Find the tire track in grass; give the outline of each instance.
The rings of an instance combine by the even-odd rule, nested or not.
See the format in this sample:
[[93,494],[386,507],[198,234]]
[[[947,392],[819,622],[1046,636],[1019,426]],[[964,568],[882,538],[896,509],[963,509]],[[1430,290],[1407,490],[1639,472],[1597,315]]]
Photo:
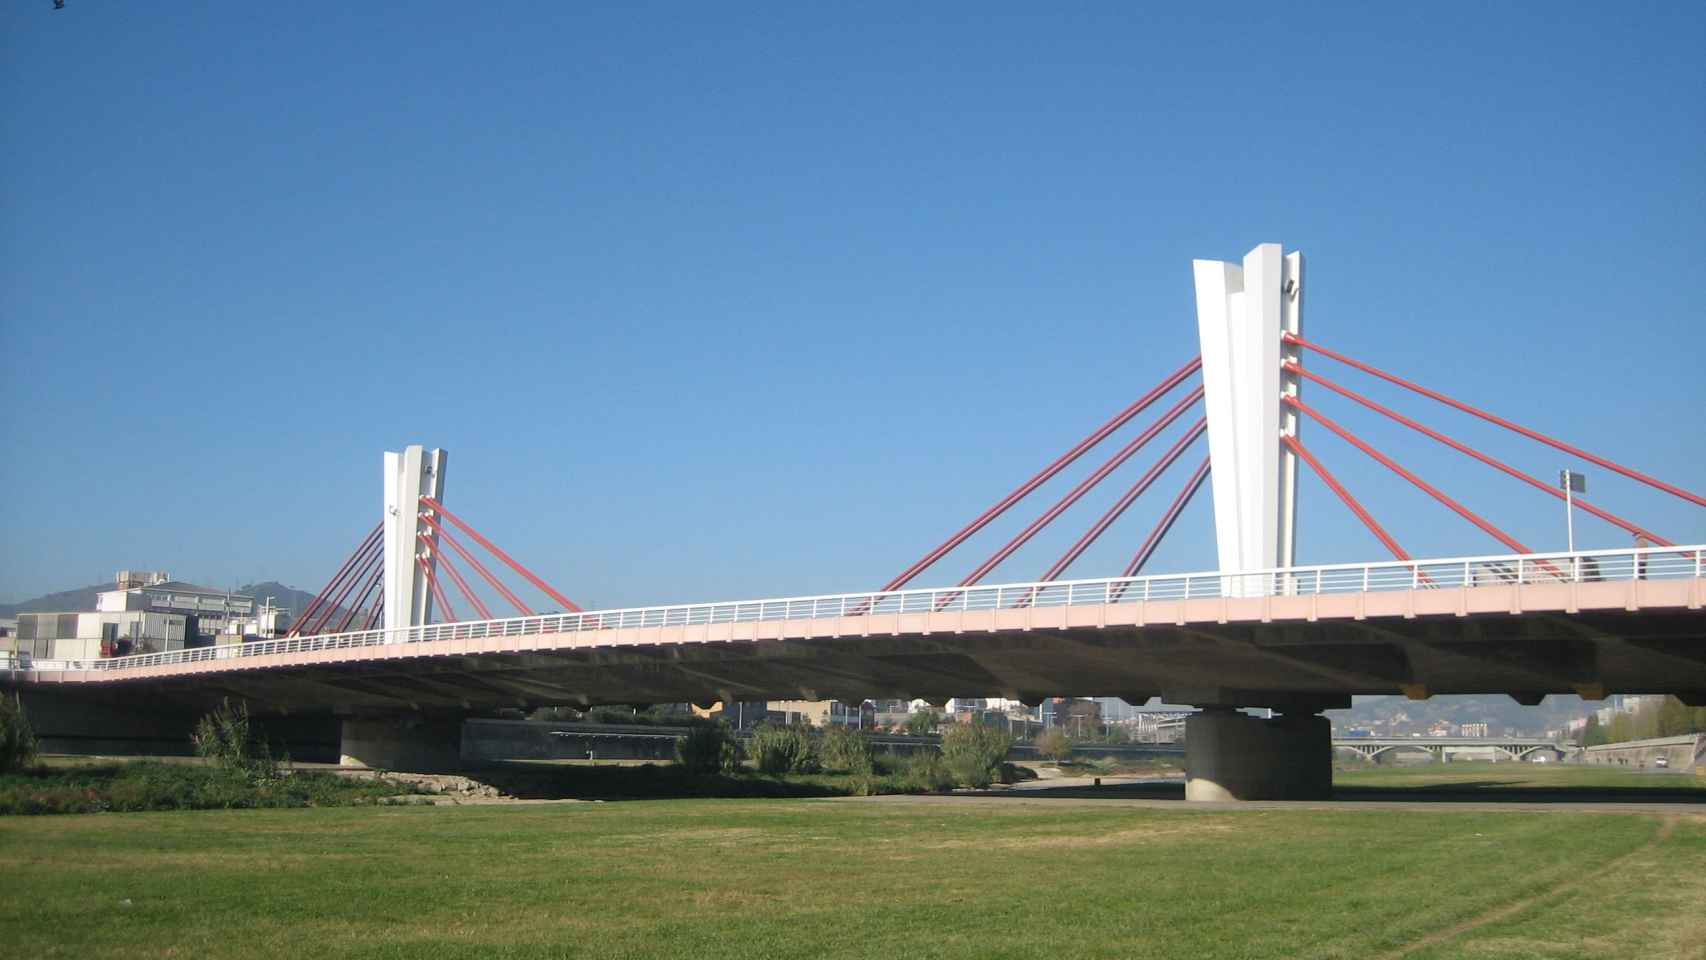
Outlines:
[[1425,948],[1438,945],[1468,932],[1512,916],[1551,900],[1610,873],[1631,859],[1645,853],[1666,841],[1674,832],[1680,818],[1673,814],[1662,817],[1658,830],[1647,842],[1605,863],[1597,871],[1565,880],[1537,894],[1508,903],[1446,928],[1430,933],[1395,950],[1378,956],[1375,960],[1399,960]]

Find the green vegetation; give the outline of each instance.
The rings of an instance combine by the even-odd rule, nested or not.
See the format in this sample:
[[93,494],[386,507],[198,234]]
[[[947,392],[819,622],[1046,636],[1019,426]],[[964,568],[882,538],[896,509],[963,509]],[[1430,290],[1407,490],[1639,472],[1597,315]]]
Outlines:
[[21,701],[16,693],[8,697],[0,692],[0,774],[22,769],[34,762],[37,752],[37,741]]
[[298,772],[266,779],[252,778],[246,771],[207,764],[134,761],[58,768],[46,767],[0,775],[0,814],[89,813],[120,811],[186,810],[344,806],[375,803],[417,791],[413,787],[389,781],[351,779],[331,773]]
[[739,744],[724,724],[717,722],[695,723],[686,736],[675,741],[675,756],[677,764],[688,771],[698,774],[731,773],[739,769],[741,755]]
[[1667,696],[1662,701],[1642,703],[1633,713],[1617,712],[1609,724],[1601,725],[1596,714],[1590,716],[1582,734],[1582,746],[1592,746],[1636,740],[1675,736],[1706,731],[1706,707],[1689,707],[1673,696]]
[[1013,743],[1012,737],[995,727],[978,723],[950,725],[942,734],[941,753],[944,764],[956,783],[973,788],[984,788],[995,782],[1011,782],[1011,768],[1003,762]]
[[870,741],[859,731],[843,726],[837,726],[824,731],[819,744],[819,750],[822,766],[828,770],[856,773],[867,773],[872,770],[874,754]]
[[1072,741],[1060,726],[1041,731],[1035,739],[1035,746],[1040,756],[1057,762],[1065,760],[1071,756],[1073,749]]
[[229,699],[222,699],[218,708],[199,719],[191,738],[195,753],[223,771],[238,777],[259,780],[275,778],[278,774],[278,767],[260,730],[252,725],[246,703],[232,704]]
[[[1421,956],[1645,958],[1694,955],[1706,934],[1706,824],[1699,817],[1585,813],[1272,809],[1219,811],[1134,806],[1118,801],[889,798],[868,801],[722,800],[458,807],[395,807],[0,819],[0,868],[9,894],[0,900],[0,941],[17,957],[109,958],[172,955],[245,960],[312,955],[332,958],[759,957],[903,957],[1363,958],[1422,948]],[[1005,879],[1039,876],[1049,885],[1047,911]],[[1478,924],[1430,945],[1423,939],[1465,924]]]
[[940,715],[932,710],[922,710],[909,714],[903,728],[906,734],[914,736],[927,736],[935,733],[940,721]]
[[803,724],[775,724],[766,722],[758,725],[753,729],[748,745],[748,752],[759,771],[771,775],[813,773],[818,770],[817,754],[811,729]]

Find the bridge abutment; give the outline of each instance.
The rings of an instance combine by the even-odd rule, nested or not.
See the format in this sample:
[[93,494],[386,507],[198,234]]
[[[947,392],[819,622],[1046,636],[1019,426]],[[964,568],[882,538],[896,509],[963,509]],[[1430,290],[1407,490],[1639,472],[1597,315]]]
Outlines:
[[1305,713],[1288,714],[1269,719],[1256,718],[1230,708],[1210,707],[1186,720],[1186,800],[1197,801],[1323,799],[1330,797],[1332,786],[1332,746],[1330,724],[1323,716]]
[[410,717],[347,718],[342,721],[339,753],[340,765],[416,773],[439,773],[456,771],[462,767],[462,737],[463,717]]

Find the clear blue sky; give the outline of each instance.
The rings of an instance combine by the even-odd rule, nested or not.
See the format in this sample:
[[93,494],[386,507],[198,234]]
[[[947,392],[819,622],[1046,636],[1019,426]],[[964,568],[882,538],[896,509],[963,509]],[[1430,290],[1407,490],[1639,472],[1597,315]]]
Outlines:
[[[138,3],[18,0],[0,7],[0,356],[0,598],[17,599],[146,566],[220,584],[269,578],[315,589],[380,512],[380,451],[417,441],[450,449],[449,503],[575,598],[598,606],[852,590],[879,584],[1196,350],[1190,259],[1237,258],[1258,241],[1306,252],[1308,334],[1695,489],[1706,487],[1706,5],[1114,5],[1063,13],[1033,4],[888,5],[856,12],[798,5]],[[1540,550],[1563,548],[1561,508],[1494,472],[1395,433],[1317,389],[1320,404]],[[1323,433],[1304,436],[1419,556],[1504,549]],[[1380,547],[1312,477],[1304,490],[1301,561],[1380,559]],[[1706,541],[1706,512],[1590,469],[1591,497],[1679,541]],[[1183,477],[1166,478],[1069,575],[1117,572]],[[1402,406],[1549,477],[1567,461],[1416,399]],[[1110,485],[994,574],[1032,579],[1118,492]],[[1207,496],[1199,497],[1151,570],[1203,569],[1214,565]],[[954,581],[1074,480],[1067,476],[919,582]],[[1622,547],[1627,536],[1584,517],[1581,543]]]

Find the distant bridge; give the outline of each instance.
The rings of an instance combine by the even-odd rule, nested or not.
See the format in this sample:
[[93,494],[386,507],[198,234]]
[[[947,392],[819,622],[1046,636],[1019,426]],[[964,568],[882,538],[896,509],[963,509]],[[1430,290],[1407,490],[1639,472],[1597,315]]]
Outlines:
[[1377,762],[1382,755],[1405,749],[1419,750],[1429,753],[1437,761],[1443,762],[1447,753],[1469,750],[1484,751],[1490,749],[1512,760],[1525,760],[1538,751],[1551,751],[1561,758],[1574,748],[1561,745],[1552,740],[1539,738],[1497,737],[1389,737],[1385,738],[1358,737],[1354,738],[1333,738],[1333,748],[1352,751],[1373,762]]

